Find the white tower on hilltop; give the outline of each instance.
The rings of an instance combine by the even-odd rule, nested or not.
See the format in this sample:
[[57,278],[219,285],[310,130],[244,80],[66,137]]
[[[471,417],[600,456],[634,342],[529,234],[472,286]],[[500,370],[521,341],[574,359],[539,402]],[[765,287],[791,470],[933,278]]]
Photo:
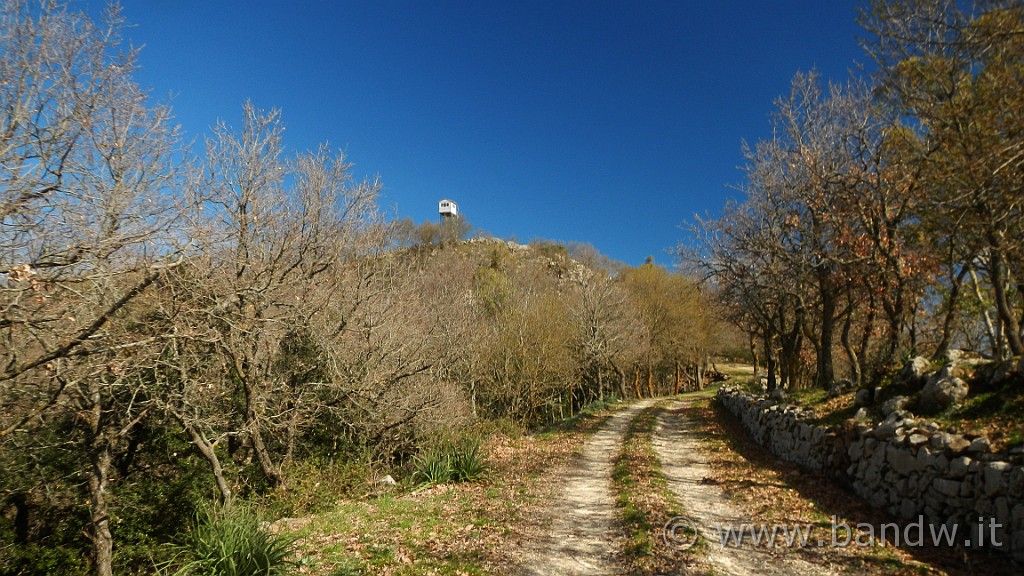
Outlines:
[[458,206],[454,201],[447,199],[442,199],[439,203],[439,213],[442,219],[443,220],[456,217],[458,214]]

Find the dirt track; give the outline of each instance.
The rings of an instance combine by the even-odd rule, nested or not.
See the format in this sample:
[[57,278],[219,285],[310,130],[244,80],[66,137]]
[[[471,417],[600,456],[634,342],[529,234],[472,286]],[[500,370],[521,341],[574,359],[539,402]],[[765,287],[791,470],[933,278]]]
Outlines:
[[[657,400],[646,400],[634,404],[611,416],[602,428],[586,441],[578,459],[558,473],[557,483],[561,488],[547,509],[549,528],[545,536],[525,545],[518,575],[610,575],[623,573],[618,561],[622,536],[618,524],[611,478],[612,462],[622,445],[624,435],[630,423],[642,409],[654,404]],[[717,528],[726,525],[737,526],[744,521],[717,486],[706,481],[710,476],[710,471],[699,445],[700,440],[683,414],[684,402],[676,401],[668,405],[655,430],[653,444],[670,488],[678,497],[689,518],[697,524],[703,539],[703,560],[695,572],[733,575],[774,574],[814,575],[832,573],[829,567],[812,564],[798,557],[796,550],[778,550],[753,546],[727,547],[720,544]]]
[[611,484],[612,461],[620,447],[629,424],[636,415],[654,401],[646,400],[632,405],[610,417],[603,427],[585,442],[580,457],[571,467],[562,472],[560,482],[564,487],[559,497],[549,505],[550,527],[546,538],[529,544],[524,550],[524,558],[518,574],[543,576],[554,575],[608,575],[619,574],[616,563],[620,533],[617,528],[615,507]]
[[829,567],[814,565],[800,558],[796,549],[760,547],[751,544],[736,546],[722,546],[719,529],[728,526],[737,527],[748,521],[735,509],[715,483],[710,482],[711,472],[705,457],[699,445],[700,439],[683,413],[685,402],[673,402],[661,417],[655,432],[653,444],[670,488],[679,498],[688,518],[696,524],[705,543],[704,548],[707,552],[705,560],[714,573],[740,576],[764,574],[780,574],[810,575],[834,573]]

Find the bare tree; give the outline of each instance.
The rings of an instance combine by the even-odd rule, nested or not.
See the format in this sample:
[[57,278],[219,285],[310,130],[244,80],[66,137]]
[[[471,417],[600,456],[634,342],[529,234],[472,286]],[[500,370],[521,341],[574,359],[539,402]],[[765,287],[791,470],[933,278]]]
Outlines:
[[584,281],[579,291],[579,297],[572,304],[572,314],[575,331],[573,348],[578,356],[585,380],[589,380],[595,389],[583,400],[603,399],[612,388],[605,383],[606,372],[612,372],[618,378],[616,384],[621,396],[626,396],[625,370],[637,363],[646,352],[648,333],[645,328],[638,310],[621,281],[611,277],[603,271],[597,271]]
[[[314,328],[318,317],[334,308],[344,289],[341,268],[350,260],[371,257],[374,244],[365,241],[377,225],[375,197],[380,185],[373,181],[353,182],[345,159],[322,150],[285,159],[278,111],[262,112],[247,103],[240,134],[221,123],[208,141],[204,174],[197,182],[195,201],[202,214],[193,233],[202,255],[176,275],[179,296],[189,296],[190,306],[180,311],[181,335],[175,346],[194,343],[217,360],[193,364],[208,369],[189,379],[183,367],[175,413],[217,476],[218,464],[212,438],[238,436],[252,453],[270,486],[286,487],[282,462],[290,457],[295,435],[312,408],[308,406],[325,380],[324,350],[330,343]],[[206,412],[234,408],[219,399],[230,397],[239,401],[240,421],[233,421],[232,415]],[[201,430],[211,422],[240,425],[238,430]],[[198,357],[194,351],[180,354],[185,367]],[[221,496],[230,497],[219,477]]]
[[1003,346],[1014,355],[1024,352],[1019,314],[1024,303],[1019,278],[1022,257],[1021,184],[1024,171],[1024,141],[1021,137],[1024,120],[1024,91],[1019,72],[1024,56],[1024,8],[1016,1],[930,2],[922,0],[902,0],[890,2],[875,1],[862,13],[861,22],[870,35],[864,46],[879,65],[879,92],[903,120],[899,125],[917,145],[906,147],[904,162],[913,169],[927,195],[920,216],[931,235],[947,247],[951,263],[946,265],[952,288],[958,289],[967,267],[985,272],[996,313],[996,322],[1004,328],[993,352],[999,357]]
[[111,574],[112,540],[108,507],[111,456],[147,411],[145,389],[149,382],[138,370],[125,370],[126,362],[139,365],[154,335],[128,334],[118,320],[178,262],[178,238],[172,227],[177,211],[172,191],[179,183],[179,140],[167,108],[153,106],[132,79],[136,52],[120,49],[121,18],[113,7],[102,26],[57,2],[34,3],[8,0],[0,8],[0,200],[0,328],[5,345],[0,346],[0,440],[24,434],[69,412],[85,415],[75,421],[81,429],[81,475],[89,495],[94,567],[97,574]]

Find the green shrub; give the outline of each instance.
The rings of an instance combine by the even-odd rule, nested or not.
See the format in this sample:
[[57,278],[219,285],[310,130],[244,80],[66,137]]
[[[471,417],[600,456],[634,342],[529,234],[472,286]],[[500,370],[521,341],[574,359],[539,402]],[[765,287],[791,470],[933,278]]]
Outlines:
[[293,565],[289,560],[294,544],[293,538],[271,533],[254,512],[243,505],[234,505],[230,507],[207,509],[200,512],[185,543],[179,548],[176,576],[281,576],[289,573]]
[[0,540],[7,544],[0,549],[0,576],[18,576],[26,574],[44,574],[56,576],[85,574],[88,570],[88,557],[78,549],[59,546],[34,544],[35,543],[10,545],[11,540]]
[[434,485],[450,482],[469,482],[479,480],[487,470],[487,465],[482,453],[480,440],[475,438],[465,438],[457,442],[447,442],[438,447],[431,448],[416,456],[413,461],[414,471],[413,476],[419,483]]
[[366,486],[373,473],[373,467],[364,459],[329,459],[313,457],[305,460],[298,460],[286,465],[285,473],[289,481],[289,489],[284,491],[279,490],[267,491],[263,494],[249,498],[264,514],[274,518],[287,517],[301,517],[324,512],[333,508],[340,499],[347,497],[355,497],[365,493]]
[[434,485],[446,483],[452,479],[452,464],[449,452],[441,448],[432,448],[416,456],[413,461],[414,470],[413,477],[421,483]]
[[457,444],[452,451],[450,456],[451,474],[451,479],[456,482],[471,482],[480,479],[486,471],[487,466],[480,449],[482,445],[478,439],[465,439]]

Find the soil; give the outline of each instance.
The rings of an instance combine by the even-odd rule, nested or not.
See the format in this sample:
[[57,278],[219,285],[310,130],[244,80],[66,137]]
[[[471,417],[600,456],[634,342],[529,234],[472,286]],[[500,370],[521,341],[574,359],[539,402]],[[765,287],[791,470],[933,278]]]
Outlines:
[[[546,535],[523,545],[523,559],[517,575],[607,575],[624,573],[624,567],[619,563],[622,534],[617,524],[614,495],[611,486],[612,461],[618,452],[629,424],[641,410],[653,404],[655,400],[646,400],[634,404],[612,416],[584,445],[578,459],[568,468],[558,473],[561,487],[548,507]],[[749,546],[727,547],[721,545],[716,528],[729,524],[736,526],[745,521],[742,514],[734,509],[720,488],[707,481],[711,475],[707,462],[699,449],[699,437],[691,422],[683,416],[684,403],[675,402],[666,410],[655,432],[653,443],[670,488],[678,497],[689,518],[699,526],[705,552],[702,565],[679,569],[691,572],[737,575],[770,574],[816,575],[834,573],[829,567],[813,564],[798,557],[794,551]]]
[[719,529],[729,526],[737,527],[751,520],[734,507],[714,480],[706,458],[701,449],[699,432],[695,428],[694,423],[686,418],[683,411],[687,404],[683,402],[675,402],[667,407],[656,428],[653,444],[669,486],[681,501],[687,519],[697,526],[705,552],[704,558],[712,573],[733,575],[784,574],[802,575],[835,574],[829,567],[813,564],[797,556],[796,549],[783,546],[756,546],[749,542],[738,545],[723,545]]
[[616,413],[591,437],[585,442],[580,455],[570,466],[559,474],[563,489],[551,503],[546,513],[549,524],[545,537],[524,544],[522,561],[518,574],[525,576],[572,575],[610,575],[622,573],[616,563],[621,535],[616,522],[616,510],[611,484],[612,461],[618,452],[629,424],[636,415],[654,401],[646,400],[634,404]]

